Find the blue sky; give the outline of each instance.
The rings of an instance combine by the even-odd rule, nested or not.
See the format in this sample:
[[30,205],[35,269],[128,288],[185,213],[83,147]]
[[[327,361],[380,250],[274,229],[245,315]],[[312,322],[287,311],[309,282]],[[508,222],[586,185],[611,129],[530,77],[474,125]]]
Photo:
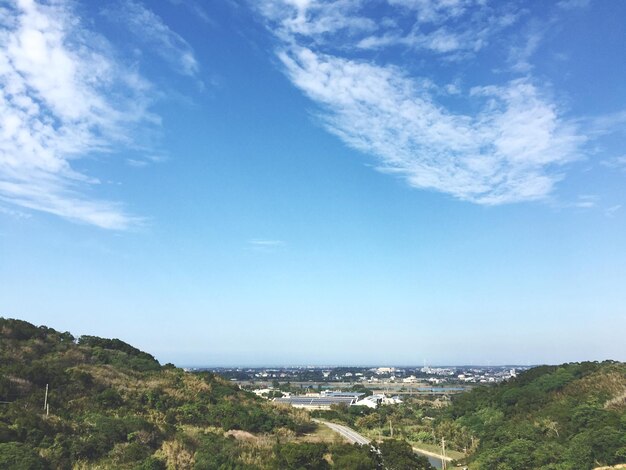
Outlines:
[[199,2],[188,0],[86,2],[21,0],[0,2],[0,314],[83,334],[120,338],[179,365],[544,363],[626,358],[623,336],[626,329],[626,170],[625,3],[621,1],[357,0],[290,0]]

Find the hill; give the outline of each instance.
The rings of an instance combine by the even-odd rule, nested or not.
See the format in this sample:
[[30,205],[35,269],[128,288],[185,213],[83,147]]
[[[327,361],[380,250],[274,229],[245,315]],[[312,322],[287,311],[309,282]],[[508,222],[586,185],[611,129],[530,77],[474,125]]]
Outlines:
[[[42,326],[38,327],[20,320],[0,318],[0,468],[21,470],[32,469],[223,469],[238,470],[339,468],[349,470],[367,470],[381,468],[430,468],[427,462],[414,456],[407,444],[401,441],[389,442],[376,453],[369,448],[339,443],[316,442],[308,436],[317,428],[306,411],[276,405],[241,390],[235,385],[211,373],[188,373],[171,365],[162,365],[152,356],[120,340],[86,336],[76,338],[69,333]],[[47,388],[48,410],[44,409]]]
[[626,462],[626,364],[612,361],[563,364],[559,366],[543,366],[530,369],[514,379],[494,387],[480,387],[468,393],[457,396],[436,423],[436,430],[448,438],[448,442],[459,450],[470,449],[474,452],[468,460],[471,469],[539,469],[580,470]]
[[[413,455],[405,441],[385,440],[377,450],[334,442],[322,442],[313,436],[316,426],[306,411],[276,405],[241,390],[235,385],[212,373],[188,373],[169,364],[161,365],[154,357],[118,339],[74,335],[18,320],[0,318],[0,469],[241,469],[317,469],[334,468],[347,470],[394,469],[429,469],[427,462]],[[444,438],[449,449],[468,453],[465,462],[473,470],[520,470],[524,469],[577,470],[622,464],[626,461],[626,364],[609,361],[536,367],[507,382],[455,396],[449,406],[440,407],[424,400],[410,400],[403,405],[376,409],[341,409],[320,413],[374,435],[385,435],[386,427],[393,421],[395,434],[416,444]],[[48,411],[44,409],[47,388]]]
[[328,411],[315,411],[315,416],[347,425],[373,440],[392,435],[407,441],[416,448],[433,452],[441,452],[443,438],[447,454],[472,470],[588,470],[598,467],[619,465],[626,463],[626,364],[612,361],[600,362],[588,362],[536,367],[522,373],[516,378],[500,384],[480,386],[471,391],[451,396],[449,400],[439,397],[405,396],[402,404],[383,406],[373,409],[364,407],[334,408]]

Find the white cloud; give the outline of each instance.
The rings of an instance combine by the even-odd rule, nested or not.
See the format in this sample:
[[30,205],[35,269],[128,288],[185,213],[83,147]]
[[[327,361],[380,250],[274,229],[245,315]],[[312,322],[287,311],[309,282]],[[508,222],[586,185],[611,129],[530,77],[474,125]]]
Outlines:
[[344,33],[351,35],[376,30],[378,26],[375,20],[362,16],[358,13],[362,6],[362,0],[335,0],[331,2],[320,0],[268,0],[255,5],[261,12],[265,18],[271,22],[271,27],[274,33],[286,41],[290,41],[295,37],[304,38],[322,45],[335,34]]
[[615,205],[608,208],[604,211],[605,215],[610,218],[614,217],[616,212],[620,210],[622,207],[622,205],[618,204],[619,205]]
[[362,39],[358,42],[357,47],[363,49],[379,49],[394,45],[400,45],[416,49],[425,49],[437,53],[444,54],[455,51],[462,50],[477,50],[481,48],[483,43],[479,38],[474,39],[469,39],[467,34],[452,33],[445,28],[440,28],[432,32],[424,34],[414,31],[406,35],[398,32],[386,33],[380,36],[375,35],[366,37]]
[[[558,108],[529,76],[495,86],[475,87],[465,96],[455,87],[456,99],[462,99],[477,111],[472,114],[456,112],[437,102],[430,92],[432,88],[446,89],[445,85],[425,86],[428,80],[411,76],[400,66],[353,58],[348,53],[364,46],[363,41],[370,41],[369,47],[386,47],[408,39],[395,32],[362,37],[343,33],[336,37],[325,35],[326,42],[321,44],[307,24],[308,12],[313,4],[319,6],[323,1],[271,2],[273,10],[270,19],[282,42],[279,56],[291,81],[321,107],[320,117],[328,129],[350,146],[378,158],[380,171],[401,176],[413,187],[440,191],[464,200],[485,204],[496,204],[545,198],[562,177],[560,166],[577,158],[585,139],[578,135],[575,125],[566,121],[560,116]],[[445,55],[463,49],[480,49],[492,30],[505,27],[517,18],[514,13],[505,21],[495,19],[491,13],[479,17],[482,27],[465,29],[462,34],[446,29],[445,18],[461,19],[469,7],[482,5],[473,1],[451,1],[435,2],[417,0],[389,2],[406,8],[420,11],[414,31],[419,31],[422,23],[432,23],[438,26],[425,35],[412,37],[424,42],[419,46]],[[351,12],[361,18],[358,2],[350,2]],[[334,40],[342,45],[333,48],[325,46]],[[291,26],[295,21],[298,25],[297,32]]]
[[0,205],[0,213],[4,214],[17,219],[28,219],[32,216],[31,215],[25,212],[9,208],[2,205]]
[[570,10],[575,9],[584,8],[588,7],[591,2],[590,0],[561,0],[556,4],[561,8],[566,10]]
[[390,4],[416,11],[417,19],[420,23],[439,23],[462,16],[468,9],[475,5],[484,3],[483,1],[477,0],[389,0]]
[[600,198],[596,195],[579,195],[577,201],[573,205],[574,207],[583,208],[592,208],[596,206]]
[[169,2],[177,6],[182,6],[189,10],[193,15],[201,20],[208,25],[214,26],[215,24],[213,20],[203,8],[199,3],[193,0],[169,0]]
[[[420,50],[427,50],[454,60],[453,52],[471,53],[482,49],[493,35],[516,22],[519,15],[511,13],[506,5],[497,9],[489,8],[479,9],[480,15],[473,11],[485,3],[481,0],[392,0],[378,3],[389,9],[399,17],[415,15],[409,29],[400,27],[400,23],[389,16],[367,17],[367,10],[372,4],[363,0],[268,0],[254,5],[270,23],[269,29],[286,42],[299,42],[301,46],[314,44],[342,50],[358,49],[367,50],[380,49],[394,45]],[[454,30],[446,26],[446,22],[454,22]]]
[[626,129],[626,111],[619,111],[617,112],[601,115],[581,120],[584,124],[590,134],[596,137],[616,133],[624,133]]
[[626,171],[626,155],[615,157],[602,161],[602,165],[608,168],[617,170]]
[[116,203],[95,200],[85,195],[99,181],[74,169],[74,162],[90,154],[112,151],[117,145],[130,145],[130,131],[140,124],[156,120],[147,111],[146,93],[150,86],[131,70],[121,67],[113,58],[113,54],[105,40],[85,30],[78,19],[64,3],[40,4],[30,0],[20,0],[11,3],[3,13],[0,25],[0,199],[9,203],[109,229],[125,229],[138,222],[137,218],[129,215]]
[[513,46],[510,51],[509,62],[512,63],[512,70],[522,73],[528,73],[533,69],[530,59],[537,49],[543,37],[543,32],[538,31],[534,31],[525,38],[524,44]]
[[401,46],[416,50],[428,51],[449,60],[457,60],[464,55],[476,53],[488,45],[492,36],[514,24],[519,18],[519,13],[512,13],[505,4],[497,10],[490,8],[479,8],[482,2],[470,1],[460,1],[403,0],[388,2],[394,6],[400,6],[410,11],[414,10],[415,19],[408,31],[397,27],[397,23],[360,39],[356,44],[359,49],[380,49],[391,46]]
[[268,253],[273,253],[285,247],[285,242],[281,240],[271,239],[252,239],[247,241],[247,249],[257,252]]
[[276,247],[283,246],[284,242],[280,240],[264,239],[253,239],[248,242],[251,245],[261,247]]
[[104,10],[106,16],[125,25],[128,30],[142,43],[150,46],[153,51],[172,66],[176,71],[184,75],[195,76],[198,72],[198,64],[191,46],[178,34],[169,28],[158,15],[145,7],[142,3],[131,0],[124,0],[116,6]]
[[328,128],[352,147],[380,158],[382,171],[401,175],[414,187],[442,191],[463,199],[486,204],[492,204],[542,198],[548,194],[561,175],[546,171],[549,167],[562,164],[575,158],[577,146],[581,141],[573,128],[559,119],[554,105],[545,101],[533,84],[525,80],[513,81],[503,87],[486,87],[474,90],[472,95],[486,99],[483,111],[475,116],[452,113],[433,101],[429,94],[394,66],[384,67],[317,53],[307,48],[292,48],[280,54],[290,79],[312,99],[324,106],[325,113],[321,116]]

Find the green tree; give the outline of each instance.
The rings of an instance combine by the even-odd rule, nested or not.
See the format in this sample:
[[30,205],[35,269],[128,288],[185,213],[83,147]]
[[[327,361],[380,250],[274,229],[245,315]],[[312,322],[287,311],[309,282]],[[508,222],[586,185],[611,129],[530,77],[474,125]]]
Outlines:
[[336,446],[331,449],[332,453],[333,467],[343,470],[370,470],[378,468],[378,464],[375,453],[371,451],[370,446],[350,445],[344,445]]
[[201,438],[198,450],[196,452],[195,457],[194,470],[208,470],[229,469],[236,468],[237,462],[237,444],[233,438],[226,438],[220,435],[213,433],[207,433]]
[[300,444],[290,443],[276,446],[276,463],[275,468],[279,468],[282,470],[324,470],[330,468],[329,464],[324,458],[327,449],[324,444],[312,443],[304,443]]
[[4,469],[19,470],[45,470],[47,467],[45,461],[30,447],[20,443],[12,442],[0,444],[0,468]]
[[389,470],[434,470],[426,457],[416,454],[408,442],[402,440],[392,439],[386,439],[379,446],[381,456],[384,467]]

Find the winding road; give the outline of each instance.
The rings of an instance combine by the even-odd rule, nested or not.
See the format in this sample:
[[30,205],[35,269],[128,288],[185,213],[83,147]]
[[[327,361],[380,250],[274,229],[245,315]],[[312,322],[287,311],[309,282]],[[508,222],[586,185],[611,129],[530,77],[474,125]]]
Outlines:
[[345,438],[351,443],[355,444],[364,445],[369,444],[370,440],[348,427],[342,425],[321,420],[314,419],[315,422],[325,425]]
[[[366,445],[371,443],[371,440],[361,435],[354,430],[346,426],[318,419],[313,419],[314,422],[325,425],[348,440],[352,444]],[[449,462],[453,459],[447,456],[445,457],[436,453],[413,447],[413,451],[429,458],[430,463],[436,466],[436,468],[441,468],[442,460]]]

